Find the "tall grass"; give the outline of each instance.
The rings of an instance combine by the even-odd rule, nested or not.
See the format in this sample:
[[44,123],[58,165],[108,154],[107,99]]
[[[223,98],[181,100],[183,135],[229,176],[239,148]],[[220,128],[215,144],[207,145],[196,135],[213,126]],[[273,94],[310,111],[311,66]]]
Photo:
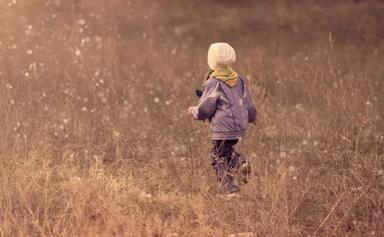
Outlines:
[[[48,1],[0,2],[0,100],[0,236],[380,236],[384,235],[384,88],[382,11],[384,6],[380,1],[358,2],[349,1],[323,2],[307,1],[294,5],[281,1],[242,2],[185,1]],[[201,87],[205,75],[207,46],[214,41],[229,41],[237,49],[238,61],[235,68],[246,77],[258,110],[258,125],[250,127],[247,135],[238,146],[239,151],[251,158],[254,172],[250,183],[242,187],[240,197],[230,198],[222,194],[209,164],[210,142],[207,124],[187,120],[182,116],[186,108],[196,103],[193,89]]]

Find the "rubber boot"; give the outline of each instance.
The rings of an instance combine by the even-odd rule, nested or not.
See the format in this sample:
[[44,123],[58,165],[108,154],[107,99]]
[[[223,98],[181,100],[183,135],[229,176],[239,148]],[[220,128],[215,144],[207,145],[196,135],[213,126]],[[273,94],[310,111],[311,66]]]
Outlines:
[[245,159],[239,166],[238,171],[238,175],[240,184],[244,184],[248,183],[248,181],[250,177],[252,170],[251,165],[249,161],[250,160]]
[[234,174],[238,175],[238,179],[240,184],[244,184],[248,183],[248,179],[250,178],[251,170],[251,165],[249,160],[243,156],[236,152],[233,152],[231,158],[231,160],[229,162],[229,168],[231,173]]
[[236,181],[234,177],[235,173],[232,173],[228,170],[230,169],[227,164],[226,160],[223,158],[216,158],[213,163],[213,166],[215,170],[217,177],[218,182],[221,183],[222,186],[225,192],[230,193],[236,193],[240,191],[240,188],[236,185]]
[[223,183],[222,182],[224,190],[224,191],[228,193],[236,193],[240,192],[240,189],[238,185],[236,185],[236,181],[233,175],[232,175],[228,173]]

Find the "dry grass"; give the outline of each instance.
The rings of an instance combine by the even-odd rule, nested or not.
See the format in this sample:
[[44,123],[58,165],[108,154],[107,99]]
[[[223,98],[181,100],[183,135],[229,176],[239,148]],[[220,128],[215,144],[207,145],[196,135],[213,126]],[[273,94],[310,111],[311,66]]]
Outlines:
[[[384,236],[384,73],[383,16],[384,4],[378,1],[305,1],[293,6],[284,1],[235,1],[164,1],[66,1],[52,0],[8,1],[0,0],[0,170],[0,236]],[[227,40],[238,50],[237,70],[247,77],[259,112],[259,125],[251,128],[237,149],[252,158],[254,175],[236,199],[222,196],[209,163],[210,141],[206,124],[189,121],[181,117],[187,106],[197,103],[192,90],[200,86],[206,70],[206,51],[210,41]]]

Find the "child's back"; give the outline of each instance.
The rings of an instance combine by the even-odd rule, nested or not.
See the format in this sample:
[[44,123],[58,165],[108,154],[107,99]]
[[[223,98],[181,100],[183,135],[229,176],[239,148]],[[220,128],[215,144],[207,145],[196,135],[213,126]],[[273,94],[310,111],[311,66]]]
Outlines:
[[212,44],[208,52],[208,63],[212,71],[204,85],[204,89],[198,105],[188,109],[189,114],[198,120],[209,120],[212,133],[213,146],[212,153],[212,165],[216,172],[219,181],[221,182],[228,192],[238,192],[239,188],[235,182],[234,175],[239,172],[249,176],[250,172],[250,165],[248,160],[235,151],[233,146],[237,144],[238,140],[245,135],[248,124],[256,122],[256,110],[244,81],[230,66],[236,59],[236,55],[234,50],[228,43],[217,43]]
[[228,86],[226,83],[212,76],[205,84],[203,96],[201,98],[194,117],[199,120],[210,119],[210,126],[212,130],[212,140],[228,140],[241,138],[245,133],[249,122],[252,123],[256,121],[256,111],[247,89],[242,78],[238,77],[237,81],[233,87]]

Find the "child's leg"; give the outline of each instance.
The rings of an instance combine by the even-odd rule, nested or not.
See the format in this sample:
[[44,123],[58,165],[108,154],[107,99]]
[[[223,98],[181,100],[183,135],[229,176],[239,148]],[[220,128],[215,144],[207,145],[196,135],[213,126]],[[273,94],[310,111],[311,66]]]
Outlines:
[[216,172],[218,181],[222,183],[226,190],[231,193],[239,191],[239,187],[235,183],[234,174],[230,172],[229,165],[229,160],[232,155],[233,151],[233,145],[237,143],[237,141],[225,140],[213,140],[212,159],[212,165]]
[[[232,148],[232,153],[228,160],[228,169],[230,173],[235,174],[239,173],[240,177],[239,178],[240,184],[243,183],[247,183],[248,181],[249,176],[251,173],[251,167],[250,162],[247,158],[236,152],[234,148]],[[232,145],[234,146],[237,142]]]
[[224,156],[226,148],[225,144],[225,140],[214,140],[213,143],[212,153],[211,155],[212,163],[211,161],[212,166],[214,169],[217,176],[217,178],[219,182],[223,182],[225,178],[227,173],[227,169],[228,165],[226,157]]

